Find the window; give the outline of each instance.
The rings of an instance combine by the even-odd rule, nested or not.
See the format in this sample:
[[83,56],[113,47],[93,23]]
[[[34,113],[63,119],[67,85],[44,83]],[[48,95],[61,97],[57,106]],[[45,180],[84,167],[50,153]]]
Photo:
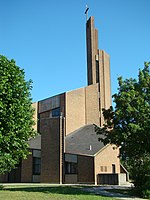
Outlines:
[[50,111],[50,117],[56,117],[60,116],[60,107],[59,107],[57,108],[56,108]]
[[40,175],[41,171],[41,158],[35,157],[33,157],[33,175]]
[[112,173],[115,174],[116,172],[116,168],[115,164],[112,164]]
[[65,162],[65,173],[68,174],[77,174],[77,163],[69,162]]
[[100,166],[101,173],[102,172],[107,172],[107,166]]
[[96,60],[96,83],[99,83],[100,79],[99,81],[99,62],[100,61]]

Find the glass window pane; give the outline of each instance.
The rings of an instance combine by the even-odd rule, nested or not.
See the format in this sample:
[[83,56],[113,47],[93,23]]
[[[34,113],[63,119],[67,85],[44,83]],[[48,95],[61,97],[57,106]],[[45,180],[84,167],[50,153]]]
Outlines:
[[52,112],[52,117],[56,117],[60,116],[60,108],[55,108],[57,109],[53,109]]
[[41,158],[33,157],[33,175],[40,175],[41,171]]

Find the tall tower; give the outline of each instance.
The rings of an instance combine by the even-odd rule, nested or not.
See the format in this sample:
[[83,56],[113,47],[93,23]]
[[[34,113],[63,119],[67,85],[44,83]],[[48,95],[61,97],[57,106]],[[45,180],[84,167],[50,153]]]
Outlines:
[[102,112],[102,108],[109,108],[111,104],[111,95],[110,76],[110,61],[109,56],[105,51],[101,50],[98,49],[98,31],[94,26],[94,17],[92,16],[87,20],[86,25],[86,33],[87,53],[87,71],[88,85],[99,83],[99,104],[100,116],[101,120],[100,125],[102,126],[104,121],[103,118]]

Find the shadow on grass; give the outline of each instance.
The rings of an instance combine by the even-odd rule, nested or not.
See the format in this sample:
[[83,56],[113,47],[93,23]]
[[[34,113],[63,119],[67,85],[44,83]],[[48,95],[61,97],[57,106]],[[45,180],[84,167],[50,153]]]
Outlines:
[[95,194],[91,194],[90,192],[86,191],[83,190],[83,187],[75,186],[18,186],[12,187],[14,186],[10,187],[12,186],[8,187],[7,185],[7,187],[3,187],[2,191],[3,190],[8,191],[16,191],[33,192],[39,192],[53,194],[59,194],[76,195],[97,195]]
[[107,189],[106,191],[113,193],[118,193],[124,195],[131,196],[135,196],[135,193],[133,188],[129,188],[131,189]]

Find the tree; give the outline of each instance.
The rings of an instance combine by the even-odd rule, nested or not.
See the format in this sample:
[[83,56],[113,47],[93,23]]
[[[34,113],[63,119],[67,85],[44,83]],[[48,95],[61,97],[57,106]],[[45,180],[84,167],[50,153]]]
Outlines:
[[14,60],[8,60],[5,56],[0,55],[0,174],[8,172],[18,164],[22,158],[26,158],[29,153],[28,149],[28,145],[27,141],[36,134],[33,129],[34,120],[33,122],[33,113],[34,111],[32,107],[32,101],[30,91],[32,88],[32,81],[25,81],[25,72],[16,65]]
[[128,164],[134,183],[136,187],[141,187],[142,184],[149,181],[150,173],[150,71],[149,67],[150,63],[145,63],[145,66],[143,70],[139,70],[138,80],[132,78],[123,80],[120,76],[118,79],[119,86],[118,93],[114,94],[113,96],[115,104],[115,108],[111,107],[108,109],[103,109],[103,113],[105,121],[104,126],[100,128],[96,126],[96,132],[101,135],[104,135],[105,137],[100,136],[100,140],[105,144],[109,143],[114,144],[120,148],[120,156],[123,161]]

